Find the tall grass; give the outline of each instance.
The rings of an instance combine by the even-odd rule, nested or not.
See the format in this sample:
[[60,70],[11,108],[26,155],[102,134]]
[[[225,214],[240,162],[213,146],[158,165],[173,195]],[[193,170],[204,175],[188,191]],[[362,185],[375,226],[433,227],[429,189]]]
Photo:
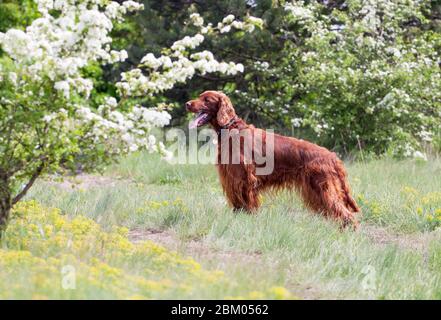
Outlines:
[[[115,224],[130,228],[163,230],[175,236],[184,252],[191,252],[190,244],[196,241],[212,252],[232,252],[252,257],[253,261],[237,262],[234,257],[226,260],[213,254],[199,257],[203,265],[212,268],[220,268],[236,278],[259,282],[265,279],[287,287],[298,296],[308,298],[441,298],[441,248],[439,244],[441,215],[437,218],[437,210],[441,208],[441,160],[425,162],[385,160],[348,164],[348,170],[353,191],[362,207],[361,230],[357,232],[347,231],[341,232],[335,223],[307,211],[297,197],[288,192],[275,195],[265,195],[262,207],[258,215],[234,213],[227,207],[219,185],[214,167],[192,165],[174,166],[158,161],[155,155],[137,154],[108,169],[106,175],[117,179],[114,185],[97,185],[84,190],[62,190],[51,182],[40,182],[28,196],[48,206],[57,207],[71,216],[83,214],[95,220],[105,228]],[[414,246],[412,241],[421,242],[419,246]]]

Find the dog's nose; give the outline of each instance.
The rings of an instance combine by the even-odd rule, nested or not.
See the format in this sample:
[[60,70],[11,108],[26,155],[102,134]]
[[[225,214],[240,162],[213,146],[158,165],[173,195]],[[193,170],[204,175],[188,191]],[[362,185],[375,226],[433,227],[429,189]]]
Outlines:
[[185,106],[187,110],[188,112],[191,106],[191,102],[186,102]]

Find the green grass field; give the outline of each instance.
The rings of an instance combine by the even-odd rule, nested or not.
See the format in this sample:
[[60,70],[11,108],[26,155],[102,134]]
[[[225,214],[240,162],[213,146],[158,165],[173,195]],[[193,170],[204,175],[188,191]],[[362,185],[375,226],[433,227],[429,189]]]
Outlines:
[[[441,160],[433,159],[428,162],[385,160],[347,164],[354,196],[362,207],[361,228],[356,232],[339,230],[337,224],[307,211],[295,195],[285,192],[275,195],[265,195],[262,208],[257,215],[234,213],[226,206],[214,166],[188,165],[172,166],[151,155],[135,154],[107,170],[103,176],[82,176],[62,181],[58,179],[39,181],[27,197],[46,207],[60,208],[63,218],[72,221],[84,216],[94,221],[102,234],[114,235],[114,226],[127,228],[123,236],[128,245],[142,246],[144,240],[153,240],[168,254],[197,262],[206,275],[201,278],[213,278],[210,274],[222,274],[223,281],[195,280],[188,270],[167,268],[167,280],[164,272],[156,270],[155,276],[140,271],[146,262],[139,252],[136,259],[131,255],[129,264],[121,254],[119,259],[102,258],[102,262],[121,270],[112,280],[115,284],[129,276],[138,275],[145,279],[158,281],[158,289],[165,281],[167,290],[147,290],[150,294],[145,293],[135,285],[133,291],[121,292],[112,288],[95,288],[85,281],[83,287],[68,291],[46,289],[42,298],[129,298],[137,293],[144,298],[244,298],[357,299],[441,299]],[[4,251],[26,249],[39,258],[59,256],[65,251],[61,245],[50,256],[28,245],[18,245],[12,240],[19,235],[14,224],[3,242]],[[29,285],[24,279],[35,271],[31,267],[15,281],[16,290],[7,297],[29,297],[33,290],[20,289],[20,284]],[[69,253],[93,266],[90,256],[97,253],[90,249]],[[171,283],[186,283],[186,289],[178,290]],[[39,296],[38,284],[33,283],[34,295]],[[86,241],[93,247],[93,241],[99,241],[92,237]]]

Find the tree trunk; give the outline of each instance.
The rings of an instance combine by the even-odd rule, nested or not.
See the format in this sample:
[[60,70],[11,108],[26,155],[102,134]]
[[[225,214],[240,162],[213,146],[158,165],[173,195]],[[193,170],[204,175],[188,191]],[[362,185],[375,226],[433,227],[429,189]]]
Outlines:
[[12,206],[12,201],[10,191],[6,182],[0,180],[0,236],[1,238],[1,233],[5,230],[8,222],[9,216],[10,211]]
[[10,209],[11,208],[7,206],[3,206],[3,203],[1,203],[0,208],[0,240],[2,235],[2,234],[6,229],[9,217]]
[[5,170],[0,169],[0,238],[2,232],[6,229],[9,218],[9,216],[12,206],[14,205],[24,197],[28,191],[32,186],[36,180],[40,175],[45,167],[45,163],[43,160],[42,162],[20,192],[14,197],[12,197],[9,182],[9,177]]

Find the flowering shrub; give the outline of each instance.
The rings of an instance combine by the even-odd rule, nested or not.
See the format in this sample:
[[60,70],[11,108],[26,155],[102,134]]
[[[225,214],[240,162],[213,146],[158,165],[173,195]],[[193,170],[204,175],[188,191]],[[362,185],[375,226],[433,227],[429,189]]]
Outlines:
[[[269,20],[275,25],[272,38],[280,45],[279,52],[269,56],[258,56],[266,61],[255,61],[252,67],[253,76],[246,74],[252,80],[241,90],[232,90],[239,105],[253,106],[253,111],[277,124],[282,122],[281,127],[293,128],[294,134],[306,136],[343,154],[360,151],[377,154],[387,153],[397,157],[425,157],[424,153],[427,146],[439,146],[441,119],[441,73],[440,68],[441,34],[430,28],[430,22],[423,13],[429,11],[430,1],[404,0],[297,1],[286,1],[283,7],[285,14],[280,20]],[[272,15],[277,14],[274,8]]]
[[[251,297],[261,299],[285,299],[293,297],[286,289],[278,287],[263,288],[258,291],[247,292],[235,285],[222,271],[207,271],[191,258],[184,258],[179,255],[149,241],[134,243],[129,241],[127,228],[115,228],[107,232],[90,219],[80,216],[70,219],[61,214],[60,210],[45,208],[33,201],[19,203],[13,210],[9,227],[1,242],[0,257],[0,299],[26,298],[39,299],[101,298],[126,299],[205,297],[214,294],[219,299],[218,292],[230,292],[237,297]],[[70,282],[65,281],[71,275]]]
[[[166,112],[126,106],[124,110],[117,110],[118,104],[114,97],[105,98],[99,110],[92,110],[87,102],[93,86],[92,80],[83,76],[82,71],[90,62],[111,63],[126,60],[127,52],[112,50],[110,34],[114,23],[123,19],[125,13],[140,10],[143,6],[133,1],[126,1],[121,4],[105,0],[51,1],[37,0],[40,17],[33,21],[24,31],[12,29],[0,34],[0,46],[7,55],[0,65],[0,132],[0,151],[0,226],[5,225],[10,207],[22,197],[41,173],[57,169],[60,165],[74,169],[92,169],[111,160],[115,156],[142,147],[152,150],[164,149],[148,134],[151,127],[167,125],[170,118]],[[28,182],[22,186],[18,185],[24,180]]]
[[149,53],[142,58],[140,66],[128,72],[122,74],[122,81],[116,85],[124,96],[142,96],[147,94],[151,95],[171,88],[178,83],[183,83],[194,76],[197,72],[202,75],[209,73],[218,72],[222,74],[233,75],[244,71],[244,65],[231,62],[220,62],[216,60],[211,52],[206,50],[191,53],[189,49],[194,49],[201,45],[205,39],[204,34],[209,35],[226,33],[235,30],[244,30],[248,32],[252,32],[256,26],[261,27],[263,23],[263,20],[253,17],[247,17],[247,21],[237,21],[233,15],[228,15],[214,28],[211,23],[204,25],[204,20],[197,12],[190,15],[190,22],[199,29],[199,33],[193,36],[185,36],[184,38],[173,43],[171,47],[164,50],[164,54],[159,57],[155,57],[152,53]]
[[348,1],[347,10],[334,10],[327,16],[321,15],[323,7],[314,1],[307,5],[299,1],[295,1],[284,8],[291,13],[291,21],[310,35],[301,50],[295,50],[291,56],[298,66],[298,81],[295,86],[303,96],[298,102],[299,110],[304,118],[302,125],[311,127],[319,137],[333,140],[347,148],[366,148],[378,153],[387,151],[398,156],[413,156],[426,143],[431,142],[441,124],[441,84],[440,59],[441,35],[432,32],[420,33],[408,24],[417,20],[424,25],[426,21],[422,13],[426,3],[419,1],[394,1],[390,0],[370,1]]
[[[143,5],[135,1],[81,0],[36,0],[40,17],[33,21],[25,30],[12,29],[0,34],[0,47],[6,54],[0,61],[0,228],[6,224],[8,213],[12,205],[18,202],[41,174],[61,168],[71,169],[74,173],[78,170],[95,170],[110,162],[120,155],[142,149],[159,152],[167,158],[171,155],[150,131],[154,128],[169,125],[170,115],[160,106],[148,109],[138,104],[136,97],[155,94],[171,88],[178,82],[184,82],[197,73],[219,72],[232,75],[243,71],[243,65],[230,62],[218,62],[210,52],[204,51],[190,54],[188,50],[198,46],[204,39],[203,34],[225,33],[232,29],[252,31],[258,20],[250,18],[248,22],[239,22],[229,15],[219,27],[204,26],[202,18],[195,14],[191,18],[202,32],[193,36],[177,41],[158,58],[148,53],[139,67],[122,74],[122,80],[118,85],[121,97],[106,96],[101,98],[102,102],[96,110],[89,99],[93,88],[93,80],[85,76],[84,69],[93,63],[112,64],[124,61],[128,55],[125,50],[112,50],[110,33],[115,24],[122,21],[126,13],[142,10]],[[148,69],[148,75],[144,74],[143,69]]]

